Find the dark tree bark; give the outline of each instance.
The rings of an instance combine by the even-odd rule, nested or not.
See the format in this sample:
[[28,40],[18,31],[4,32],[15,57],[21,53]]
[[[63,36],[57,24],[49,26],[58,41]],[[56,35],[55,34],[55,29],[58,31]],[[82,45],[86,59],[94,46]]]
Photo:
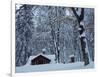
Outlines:
[[[73,8],[71,8],[74,14],[78,21],[79,27],[81,30],[79,30],[80,36],[84,31],[85,30],[83,26],[82,24],[81,26],[81,21],[83,21],[84,17],[84,8],[81,8],[81,12],[80,15],[78,15],[75,9],[76,8],[71,7]],[[87,54],[85,49],[86,47],[86,42],[83,40],[86,39],[85,36],[81,36],[83,37],[80,37],[81,46],[83,57],[84,65],[88,65],[89,63],[89,59],[88,54]]]
[[[57,20],[57,26],[58,24],[57,29],[57,52],[58,56],[57,54],[58,58],[58,63],[60,63],[60,58],[59,54],[60,56],[59,45],[59,34],[60,22],[61,21]],[[57,12],[56,10],[57,16],[58,18],[59,16],[59,9],[58,11],[59,8],[60,7],[56,8]]]

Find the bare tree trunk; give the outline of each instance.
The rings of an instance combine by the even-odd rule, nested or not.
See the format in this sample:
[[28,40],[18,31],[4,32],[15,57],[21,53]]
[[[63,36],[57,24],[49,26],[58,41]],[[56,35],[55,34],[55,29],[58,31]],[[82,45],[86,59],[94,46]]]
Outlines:
[[[80,39],[81,45],[83,57],[84,65],[88,65],[89,63],[89,57],[87,51],[85,50],[86,46],[86,42],[84,40],[86,39],[85,36],[84,36],[80,37]],[[84,18],[84,8],[81,9],[81,14],[79,16],[77,13],[75,9],[76,8],[71,8],[78,21],[79,27],[80,28],[82,29],[80,30],[79,31],[79,32],[81,36],[84,31],[85,30],[82,24],[81,23]]]
[[[57,22],[57,45],[56,43],[57,47],[56,45],[57,49],[57,53],[58,63],[60,63],[59,50],[59,30],[60,24],[58,19]],[[57,7],[56,10],[57,17],[59,17],[59,10],[58,12],[59,7]]]

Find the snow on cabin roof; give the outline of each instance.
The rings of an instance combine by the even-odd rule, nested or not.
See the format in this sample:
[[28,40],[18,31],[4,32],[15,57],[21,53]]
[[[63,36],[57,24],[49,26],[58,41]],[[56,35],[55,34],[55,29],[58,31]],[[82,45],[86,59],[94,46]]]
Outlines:
[[51,60],[50,64],[51,63],[55,63],[55,55],[46,55],[42,53],[39,54],[35,56],[30,56],[27,63],[29,66],[31,64],[31,60],[32,60],[41,55]]
[[76,55],[73,54],[68,57],[74,57]]
[[30,58],[30,60],[34,59],[39,56],[41,55],[49,59],[55,58],[55,55],[46,55],[42,53],[39,54],[35,56],[30,56],[29,60]]

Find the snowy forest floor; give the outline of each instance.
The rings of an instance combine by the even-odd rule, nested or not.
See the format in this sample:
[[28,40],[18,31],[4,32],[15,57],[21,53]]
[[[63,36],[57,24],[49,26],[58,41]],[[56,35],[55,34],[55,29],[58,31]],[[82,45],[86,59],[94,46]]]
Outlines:
[[26,65],[14,68],[16,69],[16,73],[21,73],[32,72],[36,72],[49,71],[54,71],[63,70],[67,70],[80,69],[84,69],[93,68],[94,66],[94,62],[90,62],[90,64],[86,66],[85,67],[83,62],[74,62],[76,63],[71,63],[63,64],[59,63],[61,64],[50,64],[36,65]]

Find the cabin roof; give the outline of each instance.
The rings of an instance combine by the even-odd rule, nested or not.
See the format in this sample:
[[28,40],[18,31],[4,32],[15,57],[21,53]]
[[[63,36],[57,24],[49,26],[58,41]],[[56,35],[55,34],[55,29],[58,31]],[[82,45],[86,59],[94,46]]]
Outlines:
[[40,55],[36,57],[31,60],[32,61],[34,61],[38,59],[38,58],[42,58],[50,61],[52,60],[50,59],[49,58],[42,55]]

